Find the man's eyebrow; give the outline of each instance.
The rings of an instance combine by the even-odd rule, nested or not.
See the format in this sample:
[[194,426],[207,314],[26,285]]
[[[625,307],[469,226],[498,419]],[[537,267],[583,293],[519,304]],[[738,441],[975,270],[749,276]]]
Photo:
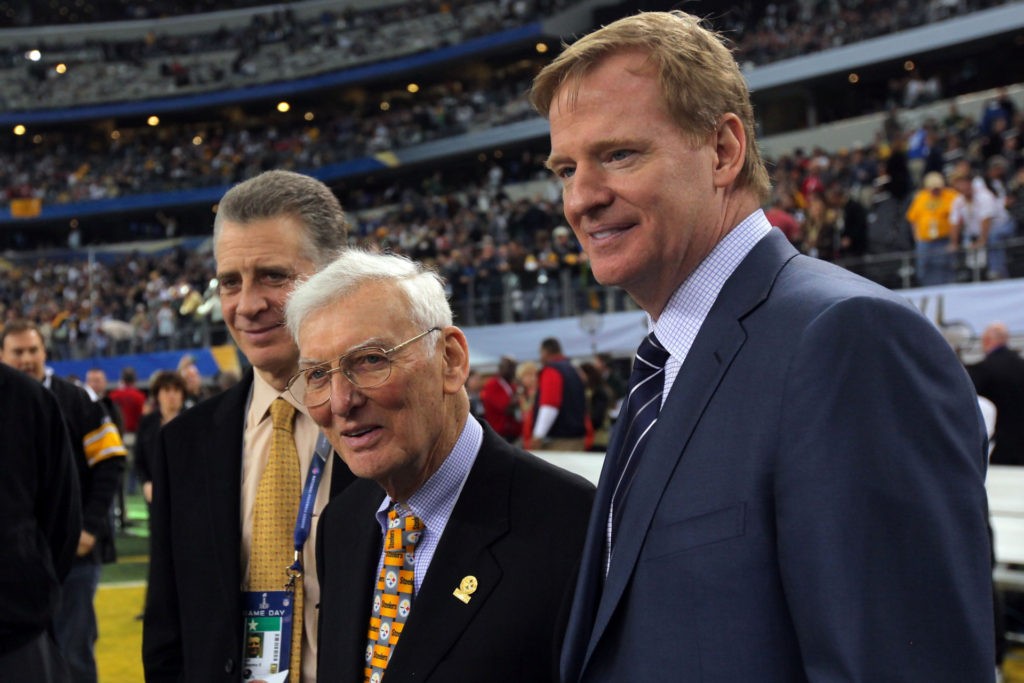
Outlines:
[[300,357],[298,361],[298,365],[303,365],[310,367],[330,362],[352,352],[367,348],[378,348],[385,349],[390,345],[379,337],[371,337],[344,350],[336,354],[331,354],[327,360]]
[[569,162],[568,158],[560,154],[550,154],[543,164],[548,170],[553,171],[555,166]]

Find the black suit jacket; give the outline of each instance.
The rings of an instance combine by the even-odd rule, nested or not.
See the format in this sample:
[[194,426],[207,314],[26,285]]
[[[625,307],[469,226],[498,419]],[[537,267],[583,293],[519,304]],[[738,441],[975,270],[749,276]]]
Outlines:
[[990,460],[993,464],[1012,465],[1024,465],[1024,358],[1005,346],[994,350],[983,360],[967,369],[979,394],[991,400],[996,407],[995,445]]
[[[386,682],[421,681],[471,683],[540,683],[557,680],[557,663],[594,487],[582,479],[509,445],[486,425],[483,445],[441,538],[387,671]],[[318,679],[335,683],[361,683],[369,619],[383,534],[374,514],[385,494],[373,481],[358,481],[327,506],[319,525],[317,553],[321,592],[318,661]],[[464,576],[476,576],[479,586],[467,605],[452,595]]]
[[[3,432],[0,449],[0,552],[0,658],[26,644],[51,626],[60,601],[60,587],[75,559],[82,525],[82,513],[75,457],[57,400],[36,379],[0,363],[0,428]],[[32,680],[27,671],[10,676]]]
[[[240,492],[244,417],[253,376],[251,370],[237,385],[179,415],[161,431],[155,460],[152,464],[154,496],[151,508],[151,557],[143,639],[143,662],[147,681],[187,681],[193,683],[239,680],[242,640]],[[331,491],[332,497],[353,480],[348,468],[335,453],[332,466]]]

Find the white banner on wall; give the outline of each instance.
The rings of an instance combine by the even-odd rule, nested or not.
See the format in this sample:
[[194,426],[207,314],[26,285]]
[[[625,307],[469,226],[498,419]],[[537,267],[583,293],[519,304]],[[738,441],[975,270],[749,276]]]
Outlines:
[[[472,366],[493,371],[502,355],[509,355],[519,361],[537,360],[540,341],[549,336],[559,340],[566,355],[571,358],[585,358],[599,352],[608,352],[615,356],[632,356],[646,332],[646,316],[641,310],[607,314],[590,314],[588,318],[579,317],[479,327],[463,328],[469,342]],[[940,328],[957,327],[976,339],[988,324],[997,320],[1006,323],[1013,336],[1024,336],[1024,278],[994,282],[960,284],[901,290],[897,291]]]
[[960,284],[901,290],[897,293],[905,297],[940,328],[963,325],[970,329],[973,337],[978,337],[986,326],[993,321],[1000,321],[1006,324],[1013,336],[1024,336],[1024,278],[993,282]]

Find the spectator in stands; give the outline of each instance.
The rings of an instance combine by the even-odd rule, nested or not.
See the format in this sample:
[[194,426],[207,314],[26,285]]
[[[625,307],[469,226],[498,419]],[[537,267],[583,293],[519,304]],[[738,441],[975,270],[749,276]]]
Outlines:
[[67,425],[76,460],[81,494],[83,524],[75,560],[63,584],[61,604],[55,621],[57,641],[76,682],[96,683],[98,679],[95,658],[95,644],[98,634],[94,603],[102,563],[113,562],[116,558],[113,527],[111,523],[112,506],[124,466],[126,452],[118,431],[99,403],[92,401],[84,390],[55,375],[46,366],[46,351],[37,326],[26,320],[9,321],[0,335],[0,360],[42,383],[56,397]]
[[966,268],[972,272],[975,279],[985,279],[987,272],[989,238],[993,222],[998,211],[997,199],[980,178],[976,179],[967,161],[959,163],[950,177],[950,184],[960,194],[954,201],[951,211],[951,225],[950,240],[954,249],[964,249]]
[[485,420],[485,408],[481,398],[481,391],[484,384],[484,379],[480,372],[471,368],[467,377],[465,386],[470,406],[470,414],[477,419],[481,421]]
[[0,516],[3,520],[3,530],[0,534],[3,561],[0,565],[0,602],[3,606],[0,629],[0,670],[4,679],[49,683],[71,683],[67,665],[54,639],[54,629],[61,589],[75,558],[82,526],[82,511],[76,464],[59,406],[53,395],[33,379],[15,369],[0,365],[0,428],[4,436],[0,444]]
[[1006,260],[1005,242],[1014,236],[1017,226],[1008,208],[1009,202],[1008,176],[1010,169],[1009,161],[1003,155],[995,155],[988,158],[985,165],[985,174],[979,179],[992,194],[995,200],[995,211],[989,235],[988,263],[989,277],[995,279],[1008,277],[1009,273]]
[[[128,449],[123,416],[119,405],[112,397],[108,391],[108,382],[106,374],[102,368],[91,368],[86,371],[85,386],[91,391],[93,400],[101,404],[105,412],[114,424],[126,447],[126,454]],[[115,531],[123,528],[127,522],[127,506],[124,493],[124,472],[118,484],[114,505],[115,521]]]
[[1024,465],[1024,361],[1018,353],[1009,347],[1010,334],[1007,326],[1000,322],[992,322],[982,333],[981,342],[985,357],[982,361],[968,367],[968,371],[980,396],[986,397],[996,405],[996,422],[994,438],[994,448],[991,455],[991,464],[1012,465]]
[[606,440],[602,438],[600,443],[596,443],[596,435],[606,428],[609,417],[609,413],[613,405],[613,394],[605,379],[595,363],[586,361],[580,364],[580,371],[584,379],[587,410],[587,417],[590,427],[587,431],[588,437],[585,441],[584,449],[588,451],[598,448],[603,451],[607,444]]
[[152,467],[158,447],[159,432],[162,427],[180,414],[184,408],[187,395],[187,384],[178,372],[168,371],[159,371],[149,381],[149,391],[155,402],[155,409],[143,417],[139,424],[134,453],[136,471],[142,486],[143,494],[147,504],[152,502]]
[[772,225],[782,231],[789,241],[796,246],[800,245],[803,241],[802,226],[800,221],[796,216],[794,212],[796,208],[792,192],[780,187],[773,192],[771,202],[766,211],[766,216]]
[[828,260],[835,260],[838,242],[836,213],[829,206],[825,200],[823,191],[813,191],[807,198],[807,204],[806,215],[802,226],[803,240],[799,250],[812,257]]
[[185,395],[185,408],[190,408],[206,398],[210,395],[194,357],[190,354],[186,354],[179,360],[178,367],[178,372],[184,381],[186,390]]
[[906,215],[914,233],[915,245],[915,270],[917,282],[923,286],[941,285],[953,281],[953,265],[951,253],[952,209],[958,194],[955,190],[946,187],[942,174],[933,171],[925,175],[922,189],[916,193]]
[[138,389],[136,385],[137,377],[134,368],[130,366],[124,366],[121,371],[119,387],[110,392],[110,398],[119,406],[124,422],[124,437],[127,444],[129,434],[133,440],[138,429],[138,425],[145,405],[146,397],[144,393]]
[[483,407],[485,420],[497,433],[511,443],[517,442],[521,436],[522,426],[517,417],[517,408],[515,381],[517,365],[516,359],[504,355],[499,361],[498,370],[485,381],[479,395]]
[[539,354],[542,367],[538,377],[538,388],[533,417],[532,447],[536,450],[583,451],[587,424],[585,389],[583,381],[578,370],[563,354],[559,339],[548,337],[541,342]]
[[[561,661],[566,683],[658,680],[774,681],[900,678],[948,682],[992,680],[993,662],[990,545],[986,529],[985,456],[975,393],[959,361],[931,322],[899,295],[831,265],[799,255],[762,214],[771,187],[754,135],[755,121],[746,82],[728,47],[695,16],[679,12],[639,12],[576,40],[536,76],[530,99],[550,123],[549,169],[562,181],[565,213],[600,282],[624,287],[649,316],[649,335],[639,349],[627,405],[601,477]],[[907,396],[919,397],[908,420]]]
[[533,448],[533,427],[538,386],[539,368],[538,364],[532,361],[525,361],[518,364],[516,371],[516,397],[518,408],[518,416],[522,426],[522,431],[521,435],[523,448],[529,450]]
[[101,368],[93,368],[87,369],[85,383],[92,391],[95,397],[94,399],[102,404],[105,411],[118,429],[119,433],[123,435],[125,431],[123,416],[119,406],[112,398],[108,389],[108,380],[105,371]]
[[825,198],[828,208],[834,213],[838,237],[838,257],[860,258],[867,252],[868,240],[868,230],[867,213],[862,204],[857,200],[853,198],[845,185],[837,179],[832,179],[826,189]]

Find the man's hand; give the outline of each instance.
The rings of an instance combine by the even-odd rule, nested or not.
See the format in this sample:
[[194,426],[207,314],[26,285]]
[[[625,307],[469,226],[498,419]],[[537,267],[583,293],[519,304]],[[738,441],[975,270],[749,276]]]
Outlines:
[[84,530],[83,530],[80,535],[77,551],[77,555],[80,557],[87,555],[93,550],[97,538],[92,534]]

